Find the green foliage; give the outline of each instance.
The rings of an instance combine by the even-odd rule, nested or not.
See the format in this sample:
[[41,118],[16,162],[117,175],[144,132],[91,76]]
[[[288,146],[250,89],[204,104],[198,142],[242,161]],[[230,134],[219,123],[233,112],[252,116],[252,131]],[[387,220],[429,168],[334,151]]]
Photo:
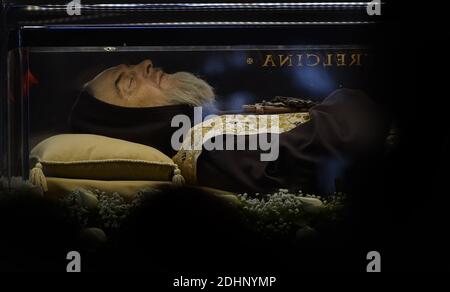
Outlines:
[[97,190],[92,191],[83,189],[78,189],[61,199],[61,204],[69,211],[67,214],[71,219],[76,221],[82,227],[90,227],[94,226],[111,231],[120,228],[122,223],[130,213],[132,209],[140,204],[143,192],[139,192],[131,202],[127,202],[118,192],[108,193],[103,191]]
[[[324,197],[301,193],[292,193],[282,188],[276,192],[267,194],[261,194],[257,193],[252,195],[246,193],[237,195],[239,203],[237,205],[240,210],[244,220],[250,229],[255,231],[264,237],[271,238],[297,238],[310,235],[316,232],[316,227],[324,223],[333,222],[339,219],[340,211],[345,204],[346,196],[340,192]],[[120,229],[123,223],[136,207],[142,206],[144,197],[162,191],[157,189],[147,189],[139,191],[132,201],[126,201],[118,192],[110,193],[99,190],[78,189],[60,199],[60,204],[68,218],[82,228],[97,227],[109,232]],[[21,181],[13,181],[15,188],[6,188],[6,182],[2,181],[0,187],[0,195],[7,197],[15,194],[15,189],[24,190],[28,193],[39,194],[33,186]]]
[[324,198],[315,195],[303,194],[301,191],[297,193],[291,193],[287,190],[281,188],[279,191],[270,194],[262,195],[258,193],[251,195],[246,193],[238,195],[242,208],[243,214],[249,226],[266,237],[271,238],[282,237],[303,236],[306,229],[312,234],[315,226],[325,221],[335,220],[338,215],[339,210],[344,206],[345,195],[340,192]]

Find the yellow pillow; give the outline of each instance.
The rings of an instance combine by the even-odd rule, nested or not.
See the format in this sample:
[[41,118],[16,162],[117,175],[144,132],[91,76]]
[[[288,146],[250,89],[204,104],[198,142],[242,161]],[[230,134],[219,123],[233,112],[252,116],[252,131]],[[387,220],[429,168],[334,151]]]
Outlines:
[[45,176],[52,177],[103,180],[125,180],[172,181],[182,184],[182,178],[176,164],[166,155],[154,148],[144,145],[98,135],[80,134],[63,134],[50,137],[33,148],[30,154],[31,165],[35,167],[31,170],[30,178],[32,182],[46,190]]

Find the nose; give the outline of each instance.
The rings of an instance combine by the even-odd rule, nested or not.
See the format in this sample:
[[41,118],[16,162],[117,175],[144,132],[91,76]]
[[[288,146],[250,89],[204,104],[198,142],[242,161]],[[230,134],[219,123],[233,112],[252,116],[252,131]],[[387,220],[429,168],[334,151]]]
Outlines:
[[153,66],[153,64],[151,60],[147,59],[143,61],[137,66],[142,70],[142,71],[145,77],[148,77],[151,73]]

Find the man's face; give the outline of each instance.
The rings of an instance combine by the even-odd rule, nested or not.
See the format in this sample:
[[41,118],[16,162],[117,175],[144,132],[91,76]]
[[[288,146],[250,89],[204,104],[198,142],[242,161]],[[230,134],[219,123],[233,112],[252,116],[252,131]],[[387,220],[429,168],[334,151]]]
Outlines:
[[214,97],[212,89],[206,82],[189,73],[183,72],[172,74],[168,74],[159,68],[154,68],[151,60],[145,60],[139,64],[133,66],[123,65],[119,65],[108,69],[102,72],[87,84],[91,92],[97,99],[114,105],[126,107],[153,107],[184,103],[190,104],[189,100],[193,101],[193,105],[199,105],[204,102],[211,101]]

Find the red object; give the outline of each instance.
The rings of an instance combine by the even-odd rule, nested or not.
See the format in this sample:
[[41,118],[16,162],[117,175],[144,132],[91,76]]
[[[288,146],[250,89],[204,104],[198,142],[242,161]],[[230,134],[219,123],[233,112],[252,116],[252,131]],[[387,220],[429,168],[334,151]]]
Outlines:
[[38,80],[32,73],[28,68],[28,71],[24,74],[23,93],[26,97],[27,96],[29,95],[29,91],[31,87],[32,86],[38,84]]

